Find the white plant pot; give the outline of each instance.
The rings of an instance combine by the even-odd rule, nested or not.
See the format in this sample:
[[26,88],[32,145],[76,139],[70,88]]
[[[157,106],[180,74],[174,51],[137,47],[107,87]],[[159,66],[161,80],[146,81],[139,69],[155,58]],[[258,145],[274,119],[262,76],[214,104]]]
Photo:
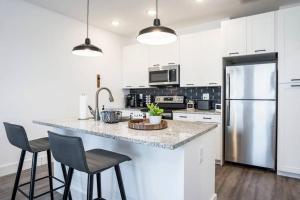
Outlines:
[[149,120],[150,124],[160,124],[162,119],[162,116],[149,116]]

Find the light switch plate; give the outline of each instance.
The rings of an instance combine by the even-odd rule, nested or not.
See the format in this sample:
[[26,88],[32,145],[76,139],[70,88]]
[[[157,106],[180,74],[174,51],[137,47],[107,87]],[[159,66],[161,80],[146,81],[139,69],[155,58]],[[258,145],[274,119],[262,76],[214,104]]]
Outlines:
[[209,100],[210,96],[209,98],[209,93],[203,93],[202,98],[204,100]]

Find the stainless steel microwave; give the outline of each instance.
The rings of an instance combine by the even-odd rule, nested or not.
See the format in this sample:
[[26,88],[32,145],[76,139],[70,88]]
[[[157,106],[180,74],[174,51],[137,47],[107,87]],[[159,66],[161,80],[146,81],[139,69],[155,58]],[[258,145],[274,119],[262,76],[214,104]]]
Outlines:
[[179,85],[180,83],[180,66],[178,65],[167,65],[169,66],[164,66],[150,67],[149,70],[149,86],[156,86]]

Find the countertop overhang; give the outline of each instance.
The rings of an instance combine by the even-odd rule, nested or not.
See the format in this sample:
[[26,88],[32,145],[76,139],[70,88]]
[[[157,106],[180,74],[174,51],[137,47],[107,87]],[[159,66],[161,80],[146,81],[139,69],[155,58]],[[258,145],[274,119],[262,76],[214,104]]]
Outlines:
[[73,131],[79,133],[85,134],[89,134],[112,139],[117,140],[130,142],[138,144],[142,144],[150,146],[172,150],[184,145],[185,144],[204,134],[217,127],[216,123],[187,122],[182,121],[168,120],[168,128],[161,130],[149,131],[139,130],[135,130],[128,128],[128,122],[121,122],[114,124],[109,124],[97,121],[91,120],[64,119],[62,120],[34,120],[33,123],[37,124],[65,130]]

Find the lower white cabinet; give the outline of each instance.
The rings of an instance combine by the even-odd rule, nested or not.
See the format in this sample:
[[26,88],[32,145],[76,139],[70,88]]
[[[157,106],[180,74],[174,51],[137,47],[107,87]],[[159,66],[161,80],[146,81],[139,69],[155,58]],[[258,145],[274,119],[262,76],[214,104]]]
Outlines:
[[278,163],[277,170],[281,173],[288,173],[300,175],[300,108],[299,104],[300,100],[300,81],[299,83],[283,84],[279,84],[278,115]]
[[223,139],[222,132],[221,119],[221,115],[217,114],[201,114],[195,113],[197,114],[181,113],[173,113],[173,120],[188,121],[192,122],[217,123],[218,125],[217,130],[218,130],[216,135],[214,135],[215,139],[215,159],[217,164],[223,164]]

